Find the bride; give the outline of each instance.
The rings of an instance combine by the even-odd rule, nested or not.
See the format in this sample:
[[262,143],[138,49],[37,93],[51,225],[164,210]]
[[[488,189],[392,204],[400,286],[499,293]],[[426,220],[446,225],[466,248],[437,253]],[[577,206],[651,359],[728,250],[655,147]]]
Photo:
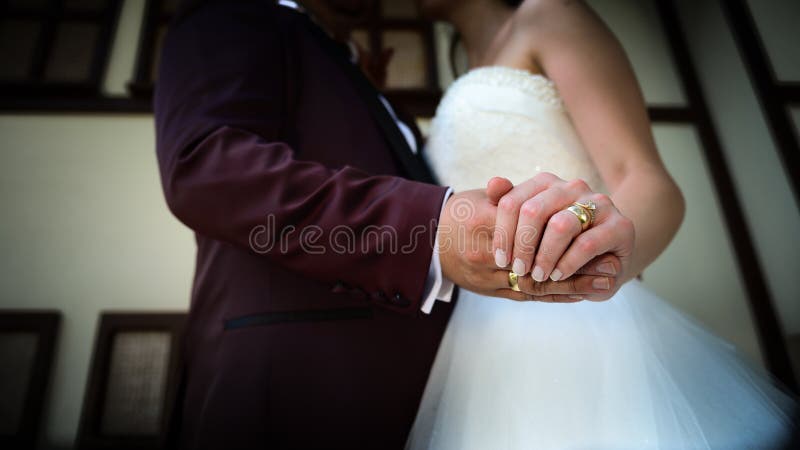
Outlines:
[[[432,17],[454,23],[463,40],[471,70],[453,83],[437,109],[426,154],[440,181],[458,191],[477,187],[498,172],[516,183],[542,171],[533,181],[517,185],[500,199],[493,245],[497,265],[518,275],[518,283],[567,280],[594,255],[610,252],[621,262],[607,267],[610,282],[582,298],[562,296],[534,297],[532,302],[512,302],[463,290],[438,353],[407,446],[412,449],[585,448],[776,448],[784,445],[793,431],[792,414],[797,404],[758,369],[745,362],[730,345],[712,335],[650,292],[634,278],[665,249],[683,218],[683,198],[657,155],[642,96],[622,48],[600,20],[583,2],[562,0],[422,0],[423,9]],[[488,188],[500,189],[510,181],[493,178]],[[565,212],[574,201],[585,205]],[[444,274],[458,283],[461,274]]]

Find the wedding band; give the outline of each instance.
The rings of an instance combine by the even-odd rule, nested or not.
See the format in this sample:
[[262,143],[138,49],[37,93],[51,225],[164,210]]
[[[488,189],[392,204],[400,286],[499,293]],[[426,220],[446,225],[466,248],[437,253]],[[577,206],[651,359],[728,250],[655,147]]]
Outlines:
[[512,290],[517,292],[521,292],[521,290],[518,283],[518,275],[512,271],[508,271],[508,282],[509,286]]
[[577,217],[581,224],[581,231],[584,231],[592,225],[595,216],[596,206],[594,202],[591,200],[585,203],[575,202],[565,210],[572,212]]

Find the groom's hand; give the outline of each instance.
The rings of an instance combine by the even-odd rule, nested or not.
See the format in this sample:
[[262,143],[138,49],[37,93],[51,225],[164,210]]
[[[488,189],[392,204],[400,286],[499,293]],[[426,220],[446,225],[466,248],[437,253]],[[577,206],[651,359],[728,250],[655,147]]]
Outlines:
[[619,260],[611,255],[603,255],[590,262],[569,279],[562,282],[547,281],[540,283],[535,282],[529,277],[519,277],[520,292],[511,290],[508,283],[509,270],[496,267],[492,244],[497,207],[493,200],[512,187],[503,183],[490,183],[488,190],[471,190],[454,194],[447,201],[439,222],[438,234],[440,259],[444,276],[460,286],[481,294],[517,300],[531,300],[569,302],[577,301],[586,296],[604,291],[593,287],[598,279],[607,280],[613,284],[615,280],[596,269],[614,265],[619,269]]

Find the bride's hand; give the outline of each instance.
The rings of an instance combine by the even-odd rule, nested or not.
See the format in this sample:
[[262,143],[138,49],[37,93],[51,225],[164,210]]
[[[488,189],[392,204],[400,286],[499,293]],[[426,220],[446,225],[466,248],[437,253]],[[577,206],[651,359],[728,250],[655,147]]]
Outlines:
[[[549,278],[554,281],[567,281],[583,267],[600,255],[610,253],[619,258],[620,267],[604,264],[598,265],[597,270],[609,274],[608,280],[599,279],[593,292],[587,292],[582,296],[589,300],[605,300],[611,297],[619,287],[614,281],[622,277],[629,265],[634,243],[634,228],[632,222],[621,214],[607,195],[593,192],[583,180],[566,181],[550,173],[542,173],[515,187],[497,199],[498,208],[493,243],[496,264],[501,267],[510,267],[518,276],[530,273],[535,281],[541,282]],[[565,209],[575,202],[585,203],[590,201],[596,204],[595,218],[590,228],[582,232],[581,224],[576,215]],[[510,181],[500,178],[495,178],[489,181],[488,192],[506,192],[502,187],[510,185]],[[598,293],[597,288],[606,293]]]

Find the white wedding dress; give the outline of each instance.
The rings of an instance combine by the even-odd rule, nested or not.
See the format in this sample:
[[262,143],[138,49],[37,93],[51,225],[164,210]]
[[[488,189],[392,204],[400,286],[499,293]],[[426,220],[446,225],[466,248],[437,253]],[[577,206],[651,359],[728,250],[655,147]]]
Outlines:
[[[563,304],[506,301],[460,290],[458,303],[440,347],[408,444],[410,449],[585,449],[780,448],[793,430],[794,400],[775,387],[766,373],[744,361],[731,345],[710,334],[636,281],[630,281],[610,301]],[[583,178],[595,191],[605,191],[601,178],[578,138],[553,83],[544,77],[504,66],[474,69],[454,82],[442,100],[432,125],[426,156],[441,182],[457,190],[481,188],[494,175],[506,176],[516,184],[544,170],[566,179]]]

